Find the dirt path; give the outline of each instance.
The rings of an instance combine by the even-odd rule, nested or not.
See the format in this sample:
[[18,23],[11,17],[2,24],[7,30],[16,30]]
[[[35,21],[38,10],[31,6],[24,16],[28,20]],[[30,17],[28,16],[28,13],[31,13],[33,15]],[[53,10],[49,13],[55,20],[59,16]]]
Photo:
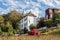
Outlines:
[[60,40],[60,37],[49,35],[37,36],[30,36],[26,35],[22,35],[20,36],[14,36],[6,37],[8,36],[4,37],[0,37],[0,40]]

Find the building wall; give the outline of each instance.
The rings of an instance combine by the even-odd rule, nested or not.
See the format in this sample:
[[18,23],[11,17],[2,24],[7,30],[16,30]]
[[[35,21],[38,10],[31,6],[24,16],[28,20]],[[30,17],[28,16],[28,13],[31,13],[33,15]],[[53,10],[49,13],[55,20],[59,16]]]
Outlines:
[[[27,20],[28,22],[27,17],[24,17],[24,18],[20,20],[20,23],[21,29],[24,29],[24,27],[28,26],[27,25]],[[27,26],[25,26],[25,25],[26,25]]]
[[34,17],[32,16],[28,16],[28,27],[27,27],[29,31],[29,26],[32,24],[34,24]]
[[53,10],[50,8],[49,7],[46,11],[45,18],[48,19],[52,18]]
[[54,12],[56,11],[60,12],[60,9],[56,8],[50,8],[46,9],[45,13],[46,11],[45,18],[49,19],[53,17]]
[[50,8],[49,12],[50,14],[50,18],[52,18],[53,14],[53,12]]
[[29,25],[34,24],[34,17],[32,16],[28,16],[28,26],[31,26]]
[[21,29],[24,29],[25,26],[28,30],[29,31],[30,31],[29,27],[30,25],[35,23],[35,22],[34,18],[36,17],[30,16],[28,16],[24,17],[24,18],[20,20]]

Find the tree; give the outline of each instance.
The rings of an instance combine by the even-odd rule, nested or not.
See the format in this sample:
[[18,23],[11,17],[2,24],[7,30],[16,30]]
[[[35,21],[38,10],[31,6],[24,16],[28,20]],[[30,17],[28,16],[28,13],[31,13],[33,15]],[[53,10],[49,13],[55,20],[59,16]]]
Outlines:
[[9,21],[11,21],[13,27],[15,30],[18,25],[18,21],[19,22],[22,16],[20,13],[14,10],[15,11],[12,11],[6,15],[10,15],[8,17]]
[[4,22],[4,18],[0,15],[0,22],[4,23],[2,22]]
[[29,26],[31,30],[32,27],[34,27],[36,26],[32,24]]
[[2,33],[1,27],[0,26],[0,36]]
[[46,27],[49,28],[53,26],[53,24],[52,19],[47,19],[49,20],[44,20],[45,24]]
[[28,30],[26,29],[28,28],[24,27],[24,34],[26,34]]
[[18,12],[14,10],[15,11],[11,11],[11,12],[6,15],[8,15],[8,19],[13,22],[15,22],[20,21],[20,20],[22,16],[23,15]]
[[54,23],[58,26],[59,23],[60,25],[60,12],[56,11],[55,12],[53,15],[53,20],[52,18],[53,22]]
[[46,26],[45,21],[43,20],[44,21],[40,20],[37,25],[37,28],[40,28]]
[[8,20],[5,27],[8,29],[4,29],[8,31],[8,35],[13,35],[13,31],[14,31],[12,26],[10,22]]
[[4,19],[0,14],[0,27],[4,27]]
[[7,21],[10,21],[13,28],[13,29],[17,29],[16,28],[19,24],[18,23],[23,16],[23,15],[15,10],[13,11],[12,11],[7,14],[6,14],[2,16],[6,19],[4,20],[6,24]]

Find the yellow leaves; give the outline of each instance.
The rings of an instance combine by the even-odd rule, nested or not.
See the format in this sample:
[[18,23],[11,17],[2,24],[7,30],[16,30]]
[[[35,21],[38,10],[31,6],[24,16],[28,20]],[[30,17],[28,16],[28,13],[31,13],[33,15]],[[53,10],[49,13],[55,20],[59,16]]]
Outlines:
[[0,23],[3,22],[4,22],[4,18],[0,15]]
[[15,11],[12,11],[6,15],[9,15],[8,18],[10,21],[15,21],[20,20],[20,19],[23,15],[18,12],[14,10]]
[[0,27],[4,27],[4,19],[0,14]]
[[12,26],[9,21],[7,21],[6,26],[7,27],[12,27]]

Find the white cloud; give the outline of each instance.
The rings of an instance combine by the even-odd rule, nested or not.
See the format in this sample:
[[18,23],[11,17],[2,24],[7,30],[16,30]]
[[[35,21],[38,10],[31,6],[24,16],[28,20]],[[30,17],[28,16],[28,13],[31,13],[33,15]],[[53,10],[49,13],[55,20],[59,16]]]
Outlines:
[[55,0],[55,4],[58,6],[60,6],[60,1],[59,0]]
[[[32,0],[29,1],[31,2],[26,1],[28,0],[25,0],[25,5],[23,2],[21,3],[18,1],[10,0],[6,0],[3,1],[1,0],[2,4],[6,6],[9,6],[8,9],[7,8],[4,12],[7,10],[7,11],[16,9],[16,11],[19,6],[20,8],[24,9],[30,6],[31,4],[33,9],[34,8],[36,7],[34,6],[39,6],[39,7],[41,6],[37,3],[36,2],[32,2]],[[5,1],[5,4],[4,2]]]
[[[44,9],[44,6],[41,6],[41,4],[40,3],[42,2],[44,4],[48,6],[51,6],[51,7],[59,7],[60,8],[60,0],[37,0],[38,2],[33,2],[32,0],[20,0],[18,1],[18,0],[15,1],[15,0],[0,0],[0,2],[2,2],[2,4],[9,7],[7,9],[0,8],[1,9],[0,12],[2,12],[2,15],[3,13],[6,13],[12,10],[18,10],[19,11],[19,9],[17,9],[18,7],[23,8],[21,9],[22,10],[22,9],[26,9],[26,8],[31,6],[31,9],[34,13],[39,13],[39,12],[42,12],[39,10],[39,8],[41,9],[46,10]],[[26,10],[26,12],[29,12],[30,10]],[[38,7],[40,7],[38,8]],[[24,2],[23,2],[24,1]]]
[[26,5],[29,5],[29,2],[26,2]]
[[60,0],[37,0],[38,2],[42,2],[47,5],[50,6],[55,7],[57,7],[55,6],[60,7]]
[[53,6],[54,8],[53,0],[38,0],[38,2],[43,2],[45,4],[49,6]]
[[38,8],[32,9],[25,11],[29,13],[30,11],[35,15],[38,17],[38,14],[40,14],[40,10]]

